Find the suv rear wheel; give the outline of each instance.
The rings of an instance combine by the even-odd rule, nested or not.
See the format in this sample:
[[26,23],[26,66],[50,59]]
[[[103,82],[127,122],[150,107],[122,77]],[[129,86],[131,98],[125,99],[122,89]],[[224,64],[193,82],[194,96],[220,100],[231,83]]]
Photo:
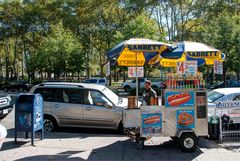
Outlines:
[[54,132],[52,131],[56,130],[57,126],[56,120],[52,117],[48,116],[44,116],[44,132]]

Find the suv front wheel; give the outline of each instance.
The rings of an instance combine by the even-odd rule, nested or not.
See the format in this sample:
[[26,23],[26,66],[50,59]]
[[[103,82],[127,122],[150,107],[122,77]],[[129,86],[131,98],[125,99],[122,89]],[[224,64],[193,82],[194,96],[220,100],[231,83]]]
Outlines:
[[44,126],[43,124],[44,128],[44,132],[54,132],[52,131],[56,130],[57,126],[57,124],[54,118],[46,116],[45,115],[44,122]]

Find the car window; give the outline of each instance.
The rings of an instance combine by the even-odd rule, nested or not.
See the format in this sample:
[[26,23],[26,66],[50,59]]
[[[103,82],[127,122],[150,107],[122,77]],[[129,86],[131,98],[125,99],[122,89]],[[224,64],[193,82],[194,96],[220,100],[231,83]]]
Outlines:
[[55,89],[53,95],[53,101],[56,102],[62,102],[67,101],[63,99],[63,90],[61,89]]
[[90,78],[89,83],[97,83],[97,79],[91,79]]
[[240,95],[238,95],[234,97],[233,101],[240,101]]
[[84,104],[85,104],[84,97],[84,90],[80,89],[65,89],[65,93],[68,97],[68,99],[69,103]]
[[216,102],[223,101],[224,102],[228,101],[227,96],[224,96],[216,100],[214,101]]
[[43,98],[44,101],[53,101],[53,90],[48,88],[37,88],[34,92],[34,94],[39,93],[40,93]]
[[140,82],[145,82],[145,79],[144,78],[140,78]]
[[208,92],[207,96],[208,94],[208,102],[212,103],[224,96],[224,94],[214,91],[209,91],[211,92]]
[[101,79],[100,78],[99,83],[105,83],[105,79]]
[[107,107],[105,106],[108,105],[112,106],[112,104],[101,92],[94,90],[89,90],[87,95],[89,103],[89,104],[103,107]]

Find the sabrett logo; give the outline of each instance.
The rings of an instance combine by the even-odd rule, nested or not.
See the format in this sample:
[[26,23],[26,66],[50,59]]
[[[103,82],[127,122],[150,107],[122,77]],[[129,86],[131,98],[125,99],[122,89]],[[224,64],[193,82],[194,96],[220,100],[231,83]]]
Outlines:
[[188,55],[192,57],[217,57],[218,56],[217,53],[219,52],[215,51],[211,51],[209,52],[187,52]]
[[149,51],[155,51],[160,50],[161,46],[162,45],[127,45],[127,48],[131,51],[144,51],[142,50]]

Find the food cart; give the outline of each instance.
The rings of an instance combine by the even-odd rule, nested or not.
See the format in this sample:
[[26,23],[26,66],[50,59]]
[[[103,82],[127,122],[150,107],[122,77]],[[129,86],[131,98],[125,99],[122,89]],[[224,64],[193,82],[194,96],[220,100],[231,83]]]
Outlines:
[[[125,130],[125,133],[135,140],[139,148],[142,149],[145,141],[152,137],[167,136],[179,142],[181,149],[188,152],[196,150],[198,143],[198,138],[201,136],[207,136],[208,134],[207,96],[205,88],[205,82],[202,73],[197,72],[197,67],[204,64],[209,65],[213,65],[215,60],[223,61],[225,55],[218,50],[201,43],[187,42],[180,43],[172,52],[170,45],[148,41],[143,45],[145,41],[139,40],[131,39],[119,44],[107,53],[109,59],[116,58],[119,66],[135,66],[137,72],[137,66],[142,66],[147,63],[150,64],[155,64],[156,62],[165,67],[176,67],[175,73],[169,73],[167,76],[168,78],[166,82],[167,87],[164,91],[159,102],[163,102],[155,106],[138,106],[138,103],[134,106],[129,106],[129,108],[124,110],[123,117],[123,126]],[[153,56],[147,62],[146,58],[150,52]],[[136,102],[138,102],[138,91],[136,87]]]
[[169,136],[174,140],[179,142],[180,146],[183,151],[195,151],[197,147],[198,143],[198,137],[208,135],[208,124],[207,111],[206,92],[204,89],[204,85],[200,83],[203,82],[201,73],[198,77],[187,77],[184,79],[181,77],[172,77],[172,74],[169,74],[167,82],[169,87],[165,91],[162,97],[162,101],[164,104],[156,106],[141,106],[138,108],[132,108],[124,110],[123,121],[123,125],[125,129],[125,133],[135,140],[139,148],[142,149],[146,140],[152,137],[165,136]]

